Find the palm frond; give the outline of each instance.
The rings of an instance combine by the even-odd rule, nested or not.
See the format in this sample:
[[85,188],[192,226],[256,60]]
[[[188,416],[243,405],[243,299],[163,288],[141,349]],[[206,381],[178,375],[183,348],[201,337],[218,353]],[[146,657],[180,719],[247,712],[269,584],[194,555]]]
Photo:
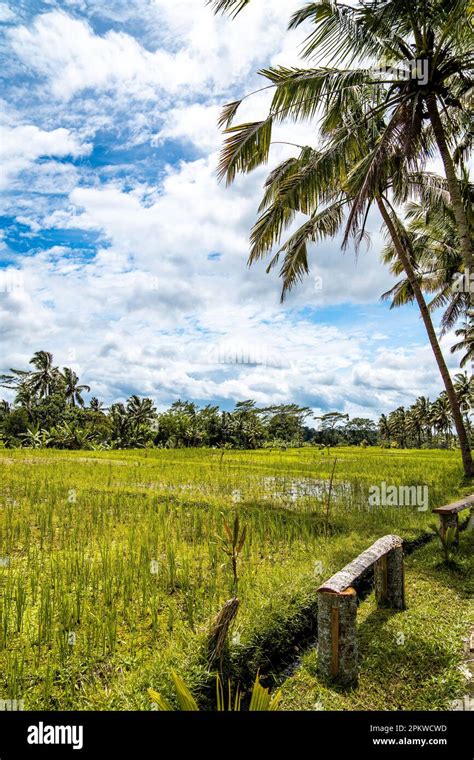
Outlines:
[[303,224],[289,239],[281,248],[269,263],[268,271],[276,265],[281,255],[285,254],[279,275],[283,282],[281,298],[282,303],[288,292],[309,273],[308,252],[307,245],[311,242],[316,243],[328,237],[333,238],[341,227],[344,216],[344,203],[335,203],[329,207],[319,212],[315,212],[310,219]]
[[296,212],[292,209],[287,207],[279,200],[278,200],[267,209],[259,218],[253,228],[251,234],[251,250],[248,263],[250,265],[268,253],[276,243],[280,240],[282,232],[290,225],[294,218]]
[[230,14],[234,18],[249,4],[251,0],[208,0],[208,5],[211,5],[213,9],[215,14],[223,13],[224,14]]
[[351,100],[351,93],[354,88],[358,90],[363,85],[371,84],[379,88],[380,83],[375,81],[367,69],[354,69],[342,70],[331,68],[321,68],[303,69],[294,67],[290,68],[280,66],[261,70],[259,73],[269,80],[276,88],[271,107],[274,120],[282,121],[288,118],[296,120],[309,120],[315,117],[320,106],[330,103],[337,99],[342,108],[346,108],[346,98]]
[[242,98],[241,100],[234,101],[227,104],[223,107],[218,119],[218,125],[219,129],[227,129],[231,126],[232,122],[235,117],[236,113],[242,102]]
[[244,124],[228,128],[225,133],[230,135],[225,141],[218,168],[218,177],[221,181],[225,176],[227,184],[231,184],[234,180],[237,172],[248,173],[258,166],[267,162],[271,143],[272,125],[272,119],[270,117],[263,121]]
[[320,0],[320,2],[309,3],[293,14],[288,28],[295,29],[308,20],[312,22],[313,30],[305,40],[302,57],[313,58],[316,54],[329,60],[350,61],[372,57],[378,58],[388,54],[394,59],[411,58],[413,54],[398,30],[392,19],[388,19],[387,3],[381,3],[382,13],[375,3],[361,3],[354,7],[334,0]]
[[359,162],[352,171],[349,180],[354,199],[347,223],[343,241],[343,246],[347,245],[350,235],[354,233],[360,225],[360,221],[365,211],[367,203],[387,186],[393,158],[398,155],[404,155],[405,161],[413,158],[416,148],[416,141],[409,104],[402,102],[396,109],[390,121],[375,147],[366,158]]

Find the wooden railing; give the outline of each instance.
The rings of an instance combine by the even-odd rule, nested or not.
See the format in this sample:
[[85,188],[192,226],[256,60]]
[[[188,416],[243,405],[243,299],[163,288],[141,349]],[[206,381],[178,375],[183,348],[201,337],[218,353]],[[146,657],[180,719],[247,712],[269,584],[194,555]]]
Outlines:
[[453,527],[455,530],[454,544],[459,544],[459,513],[467,508],[472,509],[474,505],[474,495],[471,495],[453,503],[433,509],[432,512],[438,514],[440,518],[440,531],[441,537],[443,540],[449,527]]

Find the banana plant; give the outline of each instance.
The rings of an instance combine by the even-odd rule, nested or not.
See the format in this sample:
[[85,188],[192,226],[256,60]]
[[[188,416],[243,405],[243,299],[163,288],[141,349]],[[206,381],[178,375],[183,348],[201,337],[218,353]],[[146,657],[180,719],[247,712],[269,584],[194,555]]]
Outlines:
[[[252,690],[249,711],[278,711],[282,695],[280,690],[271,696],[268,688],[261,686],[259,674],[257,674]],[[216,711],[220,712],[231,711],[242,711],[242,693],[239,687],[233,695],[230,680],[228,684],[227,694],[224,688],[220,677],[217,673],[216,680]],[[184,681],[176,672],[171,671],[178,703],[180,711],[200,711],[199,706]],[[159,693],[149,687],[148,694],[157,711],[174,711],[173,706]]]

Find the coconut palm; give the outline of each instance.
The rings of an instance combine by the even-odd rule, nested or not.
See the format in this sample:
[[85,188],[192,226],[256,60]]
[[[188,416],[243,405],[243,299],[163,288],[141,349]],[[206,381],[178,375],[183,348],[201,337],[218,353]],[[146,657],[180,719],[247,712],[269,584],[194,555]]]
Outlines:
[[17,387],[17,390],[15,398],[15,405],[22,407],[27,413],[30,420],[33,420],[35,413],[35,409],[38,404],[38,399],[34,391],[30,386],[27,380],[23,380]]
[[474,360],[474,325],[469,322],[464,322],[461,327],[456,330],[455,333],[456,337],[462,339],[451,347],[451,352],[454,353],[458,351],[465,351],[465,353],[461,359],[460,364],[461,368],[464,368],[469,361],[472,367]]
[[132,395],[127,402],[127,412],[135,428],[141,425],[149,425],[155,417],[156,411],[152,400],[148,398],[140,398],[136,395]]
[[119,448],[127,446],[130,430],[130,421],[124,403],[116,403],[111,405],[109,412],[109,417],[111,428],[111,438]]
[[421,448],[423,438],[429,427],[431,407],[429,400],[425,397],[421,395],[410,408],[407,414],[407,428],[409,433],[415,437],[418,448]]
[[91,398],[89,408],[94,412],[98,412],[105,411],[104,403],[95,396]]
[[[252,230],[249,262],[253,263],[271,252],[275,243],[280,242],[283,232],[295,219],[298,212],[309,217],[271,258],[268,269],[274,267],[283,256],[280,272],[283,281],[282,298],[309,270],[307,245],[311,242],[316,243],[327,237],[333,237],[341,229],[354,197],[351,187],[355,169],[362,164],[375,143],[383,139],[383,129],[369,131],[353,128],[357,118],[338,120],[335,116],[321,127],[325,142],[319,151],[310,147],[302,148],[298,156],[285,161],[274,169],[268,176],[260,209],[261,214]],[[461,448],[465,473],[471,475],[472,461],[469,442],[448,368],[441,351],[429,311],[421,289],[410,238],[381,184],[374,192],[374,198],[384,222],[386,233],[400,269],[404,271],[412,294],[416,300],[451,404]],[[403,173],[395,178],[399,184],[420,188],[427,199],[434,178],[418,173]],[[365,108],[364,104],[354,103],[351,112],[356,116]]]
[[[363,119],[367,129],[382,112],[387,117],[382,139],[367,155],[360,176],[359,186],[348,221],[347,232],[359,226],[372,199],[373,189],[386,175],[388,159],[397,156],[409,167],[430,156],[430,143],[426,128],[428,122],[443,163],[465,268],[472,269],[473,257],[470,221],[463,205],[455,158],[463,161],[470,148],[469,107],[473,62],[472,33],[468,20],[470,0],[382,0],[376,3],[356,2],[352,5],[331,0],[323,0],[307,4],[290,19],[290,30],[308,21],[313,25],[302,52],[307,60],[325,60],[325,65],[308,69],[273,67],[260,72],[275,92],[268,116],[263,121],[231,126],[241,101],[231,102],[224,110],[221,121],[229,134],[222,156],[219,173],[230,182],[240,170],[247,172],[268,161],[273,125],[285,119],[308,120],[321,113],[328,121],[347,111],[355,97],[378,103]],[[213,0],[214,12],[239,13],[249,2]]]
[[80,385],[78,375],[70,368],[64,366],[62,375],[64,382],[64,390],[66,402],[74,407],[78,403],[82,408],[84,405],[84,401],[82,396],[82,392],[90,392],[90,386],[84,384]]
[[29,363],[35,367],[35,371],[31,372],[28,377],[28,385],[35,394],[40,398],[44,398],[50,395],[55,390],[62,385],[62,379],[58,367],[53,366],[53,356],[50,352],[42,351],[37,351],[33,356]]
[[474,401],[474,376],[468,376],[467,373],[459,373],[455,375],[455,382],[454,386],[459,402],[461,410],[464,415],[466,428],[471,436],[471,425],[470,416]]
[[382,414],[379,420],[378,427],[380,437],[382,441],[387,442],[390,446],[391,440],[391,428],[389,424],[387,416],[384,414]]
[[[284,162],[269,175],[261,208],[263,212],[253,230],[250,263],[267,255],[299,211],[310,217],[272,258],[269,269],[284,255],[282,267],[283,294],[308,272],[307,244],[335,234],[341,226],[345,209],[349,209],[344,239],[345,245],[351,233],[359,240],[364,234],[366,216],[371,205],[375,202],[417,300],[451,405],[462,452],[465,474],[471,476],[473,467],[469,443],[450,376],[418,281],[404,229],[387,195],[391,190],[396,200],[405,199],[417,184],[411,178],[419,175],[419,159],[427,156],[439,134],[434,127],[430,130],[425,126],[429,99],[433,126],[437,82],[448,80],[458,95],[459,109],[466,90],[462,79],[469,60],[458,11],[451,8],[448,24],[443,10],[429,16],[431,26],[426,34],[430,42],[428,78],[421,91],[419,81],[396,72],[392,78],[382,79],[366,69],[268,69],[262,73],[276,90],[268,117],[264,121],[231,126],[241,102],[233,102],[224,109],[220,123],[228,133],[218,173],[232,183],[237,172],[249,172],[269,159],[273,124],[288,118],[311,119],[319,112],[322,116],[320,131],[324,142],[321,151],[303,147],[299,157]],[[384,56],[393,63],[419,60],[404,40],[418,23],[411,4],[401,1],[351,7],[332,2],[311,3],[293,17],[292,27],[312,18],[315,26],[304,51],[307,57],[322,53],[339,59]],[[470,261],[465,251],[461,216],[466,217],[464,206],[461,215],[455,213],[458,234],[466,268]],[[236,3],[213,3],[216,10],[243,10]],[[446,50],[445,41],[452,38],[454,25],[458,35],[453,49]],[[447,182],[451,198],[460,190],[455,176],[456,189],[448,176]],[[437,70],[436,65],[447,57],[450,63],[447,70]],[[431,39],[434,30],[439,36],[437,48]],[[458,119],[459,129],[453,131],[458,137],[462,132],[462,119]]]
[[0,400],[0,420],[4,420],[10,413],[11,409],[11,406],[8,401],[4,400]]
[[[431,188],[426,187],[422,194],[422,202],[410,202],[405,209],[408,225],[404,233],[409,241],[413,264],[418,280],[423,291],[434,295],[429,305],[431,311],[442,307],[444,311],[441,321],[442,335],[453,328],[461,316],[469,314],[469,290],[472,286],[470,275],[465,271],[456,231],[455,220],[446,195],[444,180],[436,175],[430,175],[429,180]],[[385,301],[391,299],[392,309],[414,300],[414,293],[408,278],[404,277],[382,297]],[[404,271],[393,245],[389,243],[383,253],[383,261],[390,265],[393,274],[398,276]],[[466,207],[471,206],[474,199],[474,186],[467,181],[463,184],[463,195]]]
[[446,445],[449,446],[452,423],[451,409],[446,394],[442,393],[438,399],[432,404],[431,411],[431,417],[435,430],[441,435],[445,436]]

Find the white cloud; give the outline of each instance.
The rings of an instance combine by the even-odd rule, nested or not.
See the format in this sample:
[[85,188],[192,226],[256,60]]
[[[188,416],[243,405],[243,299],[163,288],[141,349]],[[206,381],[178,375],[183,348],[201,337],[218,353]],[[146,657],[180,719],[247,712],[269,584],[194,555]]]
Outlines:
[[[0,175],[0,186],[7,186],[12,179],[26,169],[30,168],[38,158],[76,156],[87,155],[91,149],[90,145],[82,142],[67,129],[61,128],[50,131],[45,131],[33,125],[6,126],[0,126],[0,159],[3,169],[2,175]],[[45,172],[50,173],[52,169],[51,162],[45,168]],[[56,165],[55,172],[65,171]]]
[[[152,27],[167,28],[167,43],[172,42],[176,49],[171,51],[160,46],[153,51],[148,50],[132,35],[111,30],[102,36],[95,33],[87,20],[75,18],[62,11],[56,10],[37,16],[31,26],[21,25],[10,30],[8,36],[12,50],[22,62],[48,80],[55,98],[68,100],[82,90],[115,91],[128,98],[155,99],[159,90],[179,95],[183,99],[199,88],[201,94],[207,90],[222,91],[250,74],[254,60],[266,57],[286,36],[285,23],[296,3],[286,0],[279,3],[277,8],[250,9],[245,28],[226,19],[215,18],[205,4],[197,5],[195,0],[157,0],[147,7],[147,20]],[[302,35],[289,32],[289,38],[298,41]]]
[[16,17],[16,15],[8,3],[4,2],[0,2],[0,23],[5,23],[12,22]]

